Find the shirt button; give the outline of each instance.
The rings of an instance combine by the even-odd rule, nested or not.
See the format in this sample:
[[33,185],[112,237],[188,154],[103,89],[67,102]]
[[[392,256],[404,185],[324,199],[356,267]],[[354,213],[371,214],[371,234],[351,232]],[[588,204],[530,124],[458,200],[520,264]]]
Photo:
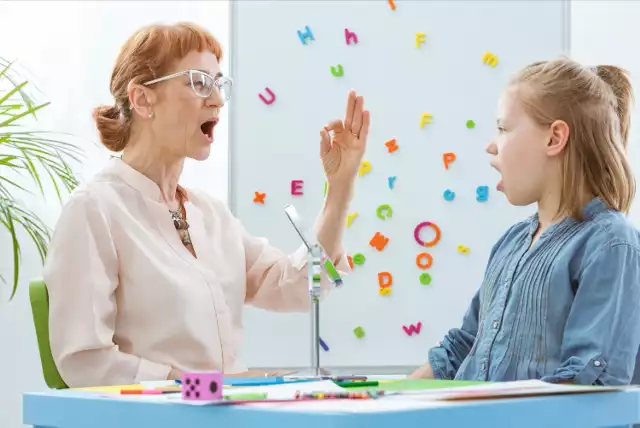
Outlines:
[[599,360],[595,360],[597,361],[594,361],[593,365],[596,367],[600,367],[601,366],[601,362]]
[[497,320],[492,323],[492,327],[495,329],[497,329],[499,325],[499,323]]

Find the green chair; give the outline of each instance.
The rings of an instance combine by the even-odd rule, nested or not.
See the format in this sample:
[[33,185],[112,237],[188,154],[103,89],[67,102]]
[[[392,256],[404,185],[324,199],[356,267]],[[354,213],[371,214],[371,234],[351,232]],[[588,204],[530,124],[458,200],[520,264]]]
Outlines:
[[52,356],[49,338],[49,297],[45,282],[41,279],[35,279],[30,282],[29,289],[29,293],[34,323],[43,373],[45,381],[48,387],[54,389],[64,389],[68,388],[59,373]]

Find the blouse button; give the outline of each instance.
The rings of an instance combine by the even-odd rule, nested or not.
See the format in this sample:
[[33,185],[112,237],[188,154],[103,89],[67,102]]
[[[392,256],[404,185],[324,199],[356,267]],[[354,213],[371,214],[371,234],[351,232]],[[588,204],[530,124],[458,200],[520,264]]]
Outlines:
[[593,361],[595,362],[593,363],[595,367],[599,367],[601,366],[601,362],[599,360],[595,360],[597,361]]

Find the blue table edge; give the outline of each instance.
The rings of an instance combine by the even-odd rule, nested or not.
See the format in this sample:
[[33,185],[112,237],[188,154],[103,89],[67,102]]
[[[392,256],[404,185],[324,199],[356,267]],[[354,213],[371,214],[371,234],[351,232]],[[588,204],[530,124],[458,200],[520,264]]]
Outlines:
[[[626,426],[640,422],[640,388],[627,390],[535,397],[465,401],[439,407],[427,407],[415,409],[396,409],[374,412],[320,412],[283,410],[277,403],[272,407],[252,407],[240,405],[208,406],[192,406],[176,403],[146,401],[100,396],[100,393],[74,390],[56,390],[23,394],[23,423],[37,427],[74,428],[89,423],[97,427],[110,426],[139,426],[141,419],[155,426],[166,426],[187,421],[203,426],[215,419],[219,423],[231,423],[235,426],[270,423],[279,424],[283,428],[303,423],[306,428],[321,427],[329,421],[345,426],[369,426],[373,428],[391,423],[413,426],[419,421],[423,424],[431,420],[441,419],[452,424],[475,422],[474,426],[485,426],[478,423],[486,417],[489,426],[497,426],[496,417],[506,420],[514,420],[532,412],[541,417],[531,427],[547,421],[553,425],[568,417],[573,420],[563,422],[560,426],[599,426],[603,427]],[[105,424],[100,426],[95,418],[100,418]],[[526,421],[519,420],[519,426],[525,426]]]

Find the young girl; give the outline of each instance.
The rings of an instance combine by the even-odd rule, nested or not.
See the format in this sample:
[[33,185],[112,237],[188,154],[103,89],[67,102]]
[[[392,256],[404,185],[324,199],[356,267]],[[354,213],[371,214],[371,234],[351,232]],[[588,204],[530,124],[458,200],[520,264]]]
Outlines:
[[626,154],[633,89],[625,72],[613,66],[584,67],[565,58],[530,64],[512,80],[500,101],[496,137],[486,148],[493,157],[491,163],[502,175],[497,187],[513,205],[522,206],[537,203],[538,213],[510,227],[492,249],[482,285],[472,300],[460,327],[450,330],[439,344],[429,351],[427,363],[410,377],[491,381],[538,379],[545,381],[595,385],[630,384],[640,343],[640,235],[625,217],[635,195],[635,182]]

